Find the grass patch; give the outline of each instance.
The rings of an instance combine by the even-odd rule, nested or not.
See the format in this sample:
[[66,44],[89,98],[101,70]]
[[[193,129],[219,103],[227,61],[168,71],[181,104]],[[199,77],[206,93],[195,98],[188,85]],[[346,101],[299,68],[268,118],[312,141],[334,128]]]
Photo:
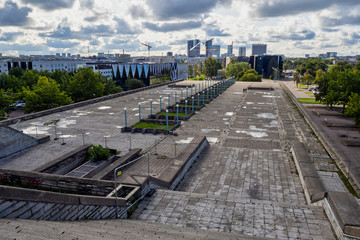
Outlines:
[[[204,106],[202,105],[198,106],[197,103],[196,105],[194,101],[194,108],[200,107]],[[192,108],[192,103],[189,104],[188,102],[187,107],[188,108]],[[184,104],[179,104],[179,107],[186,107],[186,105]]]
[[[155,115],[159,115],[166,116],[166,112],[159,112]],[[177,114],[178,113],[170,113],[169,111],[168,116],[177,116]],[[185,113],[178,112],[180,113],[178,115],[181,116],[185,116]]]
[[[134,128],[140,128],[155,129],[159,129],[166,130],[166,123],[165,125],[161,124],[153,123],[139,122],[132,126]],[[174,126],[175,125],[169,124],[169,129],[173,128]]]
[[302,89],[298,89],[295,91],[304,91]]
[[301,102],[300,103],[317,104],[324,104],[321,102],[315,100],[317,99],[313,98],[299,98],[297,99]]

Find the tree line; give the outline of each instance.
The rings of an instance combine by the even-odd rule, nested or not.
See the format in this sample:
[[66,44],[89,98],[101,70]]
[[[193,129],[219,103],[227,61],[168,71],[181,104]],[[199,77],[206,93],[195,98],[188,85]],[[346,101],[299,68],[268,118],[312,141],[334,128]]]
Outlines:
[[[114,81],[99,73],[95,73],[92,68],[80,68],[75,72],[69,72],[58,70],[54,72],[31,70],[24,70],[18,67],[10,69],[9,74],[4,73],[0,74],[0,117],[4,118],[12,109],[11,105],[18,100],[24,100],[25,104],[24,108],[26,113],[44,110],[77,102],[91,99],[114,93],[122,92],[121,87],[117,86]],[[131,85],[133,81],[130,81],[126,84]]]

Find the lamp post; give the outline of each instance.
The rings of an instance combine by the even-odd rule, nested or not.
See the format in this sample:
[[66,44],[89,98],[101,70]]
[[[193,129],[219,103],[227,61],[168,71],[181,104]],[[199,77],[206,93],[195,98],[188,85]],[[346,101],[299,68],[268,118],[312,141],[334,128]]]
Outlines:
[[176,104],[177,110],[177,124],[179,124],[179,104]]
[[162,111],[162,96],[160,96],[160,102],[159,100],[160,106],[160,111]]
[[166,110],[166,126],[167,132],[169,132],[169,128],[168,119],[168,110]]
[[194,97],[192,95],[192,113],[194,113]]
[[139,102],[138,106],[139,112],[139,123],[141,120],[141,105]]
[[127,109],[128,108],[124,107],[125,121],[125,127],[127,127]]
[[177,102],[177,92],[174,92],[175,96],[175,105]]
[[181,100],[183,100],[183,88],[181,88]]
[[198,95],[198,99],[197,97],[198,103],[198,109],[200,105],[199,104],[199,92]]
[[188,101],[186,99],[185,101],[185,116],[187,119],[187,105]]
[[204,100],[204,96],[205,92],[203,90],[202,94],[203,106],[205,105]]
[[152,99],[150,99],[150,115],[152,115]]

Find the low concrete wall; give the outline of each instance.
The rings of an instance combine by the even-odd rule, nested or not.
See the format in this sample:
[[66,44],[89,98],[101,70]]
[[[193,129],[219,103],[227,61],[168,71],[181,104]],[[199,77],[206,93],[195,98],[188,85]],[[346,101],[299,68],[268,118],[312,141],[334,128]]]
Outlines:
[[24,185],[32,188],[39,189],[49,190],[63,192],[80,192],[92,195],[105,196],[109,193],[114,189],[114,183],[110,181],[82,178],[71,177],[67,176],[44,173],[23,171],[6,169],[0,169],[0,182],[7,185]]
[[345,192],[327,192],[315,168],[314,164],[309,157],[303,144],[295,142],[291,148],[291,152],[293,156],[297,170],[298,170],[301,183],[303,187],[306,199],[309,205],[313,205],[322,206],[327,216],[338,239],[360,239],[360,205],[350,193]]
[[174,189],[181,180],[184,175],[194,161],[209,144],[205,137],[195,137],[192,141],[186,148],[186,149],[177,156],[173,164],[168,165],[166,169],[157,177],[150,176],[150,181],[160,186],[160,187],[164,187],[170,189]]
[[[105,219],[111,219],[116,217],[116,204],[114,198],[87,196],[48,192],[36,190],[4,186],[0,186],[0,218],[15,218],[39,220],[62,221]],[[118,201],[119,211],[126,208],[126,200],[120,198]]]
[[[164,86],[168,84],[168,81],[167,83],[163,83],[155,85],[145,87],[133,90],[131,90],[115,94],[113,94],[101,97],[72,104],[55,108],[38,112],[29,114],[19,117],[7,120],[0,121],[0,126],[5,125],[9,125],[17,123],[19,120],[24,121],[51,114],[68,110],[84,106],[91,104],[100,102],[128,95],[158,87]],[[177,83],[175,82],[185,81],[182,79],[174,81],[171,82]]]

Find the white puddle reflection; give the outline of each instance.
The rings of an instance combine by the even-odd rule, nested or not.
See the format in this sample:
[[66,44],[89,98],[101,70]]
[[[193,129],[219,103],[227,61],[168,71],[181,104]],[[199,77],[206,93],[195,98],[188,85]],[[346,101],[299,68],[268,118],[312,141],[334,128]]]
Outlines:
[[201,129],[202,132],[208,133],[212,131],[214,131],[218,132],[221,130],[217,129]]
[[261,131],[265,131],[267,129],[258,128],[254,125],[250,125],[249,128],[251,130]]
[[267,133],[263,132],[252,132],[241,130],[243,131],[237,130],[236,133],[242,133],[252,137],[258,138],[267,137],[268,135]]
[[187,144],[191,142],[194,138],[195,137],[190,137],[186,139],[182,139],[175,142],[177,143],[182,144]]
[[223,118],[224,121],[228,121],[230,119],[228,118]]
[[227,112],[226,111],[225,116],[233,116],[234,112]]
[[76,124],[77,122],[76,120],[72,119],[60,119],[60,120],[57,124],[56,123],[57,127],[62,128],[66,128],[70,125]]
[[109,109],[112,107],[108,106],[102,106],[97,108],[100,110]]
[[257,118],[262,118],[271,119],[275,119],[276,118],[274,114],[270,113],[262,113],[260,114],[256,114]]
[[110,114],[109,112],[109,115],[113,115],[115,114],[111,112]]
[[246,104],[251,105],[249,104],[254,104],[254,102],[246,102]]
[[44,126],[32,126],[22,129],[23,131],[23,133],[28,134],[48,134],[48,130],[50,130],[50,127]]
[[271,124],[264,125],[262,126],[269,128],[274,128],[278,127],[278,121],[274,120],[273,120],[269,123]]
[[208,144],[212,144],[210,145],[215,144],[218,142],[218,138],[212,137],[206,137],[208,142],[210,143]]

